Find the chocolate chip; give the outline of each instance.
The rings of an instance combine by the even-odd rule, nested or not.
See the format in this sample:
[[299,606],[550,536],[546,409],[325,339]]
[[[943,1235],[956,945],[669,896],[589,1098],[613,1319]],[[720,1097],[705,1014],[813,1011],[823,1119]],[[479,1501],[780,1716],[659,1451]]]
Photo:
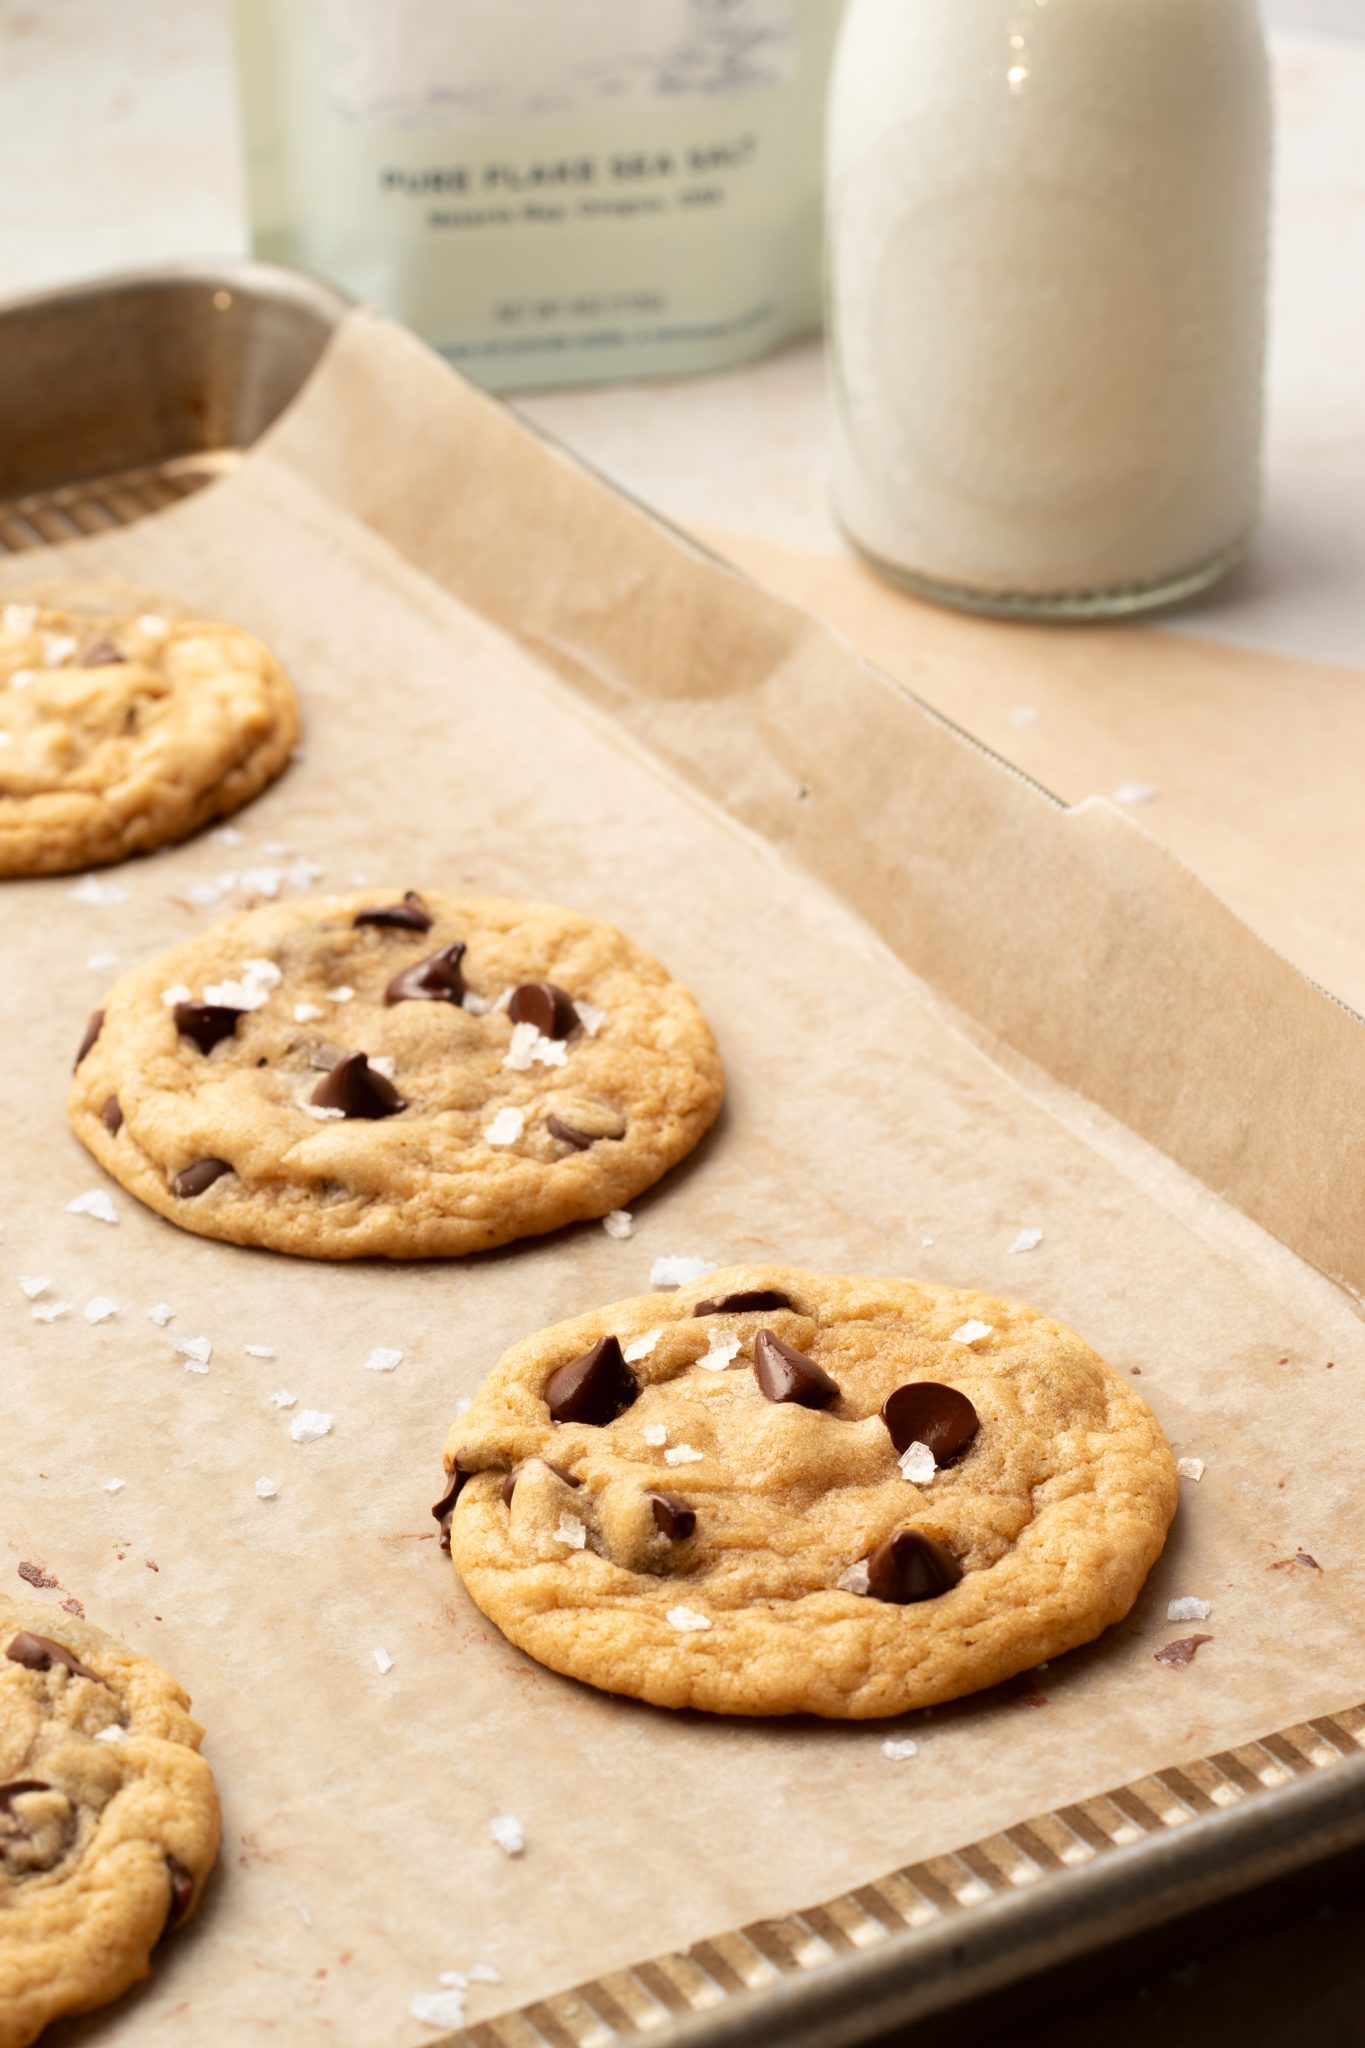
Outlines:
[[940,1466],[958,1457],[971,1443],[979,1430],[979,1418],[972,1402],[956,1388],[930,1381],[905,1384],[891,1393],[879,1411],[897,1452],[904,1452],[913,1442],[925,1443]]
[[687,1501],[671,1493],[656,1492],[649,1495],[656,1528],[671,1541],[684,1541],[693,1534],[696,1524],[696,1511]]
[[450,1522],[461,1491],[472,1473],[460,1467],[458,1461],[449,1476],[449,1483],[447,1491],[431,1510],[433,1517],[437,1519],[440,1530],[440,1548],[448,1552],[450,1548]]
[[363,910],[357,913],[353,920],[355,927],[371,925],[423,932],[430,930],[435,920],[432,913],[419,893],[408,889],[399,904]]
[[201,1053],[207,1055],[217,1043],[235,1033],[240,1018],[246,1013],[241,1009],[229,1006],[179,1001],[173,1008],[172,1015],[177,1031],[195,1043]]
[[543,1463],[565,1483],[576,1490],[583,1483],[561,1466],[548,1460],[525,1461],[516,1467],[505,1476],[500,1489],[500,1498],[510,1506],[515,1489],[526,1462],[539,1462]]
[[809,1357],[781,1341],[769,1330],[758,1332],[754,1348],[754,1368],[760,1389],[767,1399],[776,1403],[795,1403],[807,1408],[820,1409],[836,1399],[839,1393],[838,1384]]
[[24,1793],[49,1791],[53,1789],[48,1781],[32,1779],[18,1779],[0,1785],[0,1813],[11,1813],[13,1800]]
[[413,999],[440,1000],[460,1005],[464,994],[464,981],[460,963],[467,947],[463,941],[455,943],[403,969],[388,983],[384,1002],[391,1004]]
[[516,987],[508,1004],[508,1014],[513,1023],[531,1023],[545,1038],[565,1039],[579,1022],[572,998],[561,988],[549,982],[527,982]]
[[356,1052],[347,1055],[336,1064],[312,1092],[311,1101],[320,1106],[340,1108],[346,1118],[378,1120],[398,1113],[407,1107],[406,1100],[386,1076],[370,1068],[367,1054]]
[[230,1163],[218,1158],[206,1157],[192,1163],[174,1176],[170,1184],[171,1191],[177,1198],[186,1199],[200,1195],[224,1175],[233,1171]]
[[1154,1654],[1154,1660],[1172,1668],[1183,1668],[1191,1664],[1201,1646],[1214,1640],[1213,1635],[1197,1633],[1188,1637],[1173,1640]]
[[883,1542],[868,1556],[868,1593],[874,1598],[895,1604],[911,1604],[939,1596],[958,1584],[964,1573],[951,1552],[933,1539],[915,1530],[901,1529]]
[[73,1071],[77,1069],[98,1039],[105,1019],[104,1009],[98,1009],[90,1016],[73,1065]]
[[162,1937],[177,1925],[186,1915],[193,1901],[194,1881],[192,1874],[174,1855],[167,1853],[165,1859],[170,1888],[170,1894],[166,1918],[161,1931]]
[[12,1639],[5,1652],[6,1658],[28,1668],[42,1673],[60,1665],[73,1676],[83,1677],[100,1684],[107,1683],[62,1644],[46,1636],[20,1630]]
[[637,1382],[626,1365],[618,1339],[613,1334],[599,1339],[588,1351],[558,1368],[546,1381],[541,1394],[556,1422],[579,1422],[601,1426],[607,1424],[635,1401],[639,1391]]
[[124,1117],[117,1096],[111,1094],[106,1100],[100,1111],[101,1120],[111,1135],[116,1135],[123,1125]]
[[697,1304],[692,1311],[693,1317],[698,1317],[727,1313],[740,1313],[791,1309],[794,1305],[786,1295],[776,1290],[766,1289],[739,1290],[718,1298],[708,1299]]
[[551,1135],[579,1150],[588,1150],[595,1141],[591,1135],[573,1128],[552,1112],[546,1119],[546,1126]]
[[86,668],[125,663],[127,658],[107,635],[101,635],[87,646],[79,657],[77,665]]

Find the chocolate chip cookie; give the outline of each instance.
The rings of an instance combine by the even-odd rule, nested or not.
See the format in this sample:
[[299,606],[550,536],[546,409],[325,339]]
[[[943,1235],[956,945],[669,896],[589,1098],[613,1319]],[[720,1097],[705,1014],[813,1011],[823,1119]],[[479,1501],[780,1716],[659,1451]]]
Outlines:
[[457,1256],[613,1211],[654,1182],[698,1143],[723,1101],[723,1074],[711,1033],[691,995],[612,927],[558,907],[405,889],[272,906],[240,914],[119,980],[89,1024],[79,1054],[68,1108],[76,1134],[118,1181],[161,1214],[195,1233],[319,1258]]
[[52,2019],[106,2003],[149,1973],[151,1951],[195,1909],[219,1844],[219,1805],[186,1695],[168,1675],[97,1629],[57,1609],[0,1598],[0,2048],[25,2048]]
[[250,801],[280,773],[299,736],[297,704],[289,681],[271,653],[248,633],[228,624],[153,615],[86,616],[11,600],[0,605],[0,877],[53,874],[115,861],[175,841]]
[[666,1296],[638,1296],[536,1334],[507,1352],[446,1440],[447,1487],[434,1510],[471,1596],[510,1640],[556,1671],[660,1705],[753,1715],[805,1712],[844,1719],[896,1714],[983,1688],[1092,1639],[1127,1613],[1163,1544],[1177,1502],[1174,1461],[1158,1423],[1138,1395],[1073,1332],[1029,1307],[910,1281],[820,1276],[786,1267],[734,1267]]

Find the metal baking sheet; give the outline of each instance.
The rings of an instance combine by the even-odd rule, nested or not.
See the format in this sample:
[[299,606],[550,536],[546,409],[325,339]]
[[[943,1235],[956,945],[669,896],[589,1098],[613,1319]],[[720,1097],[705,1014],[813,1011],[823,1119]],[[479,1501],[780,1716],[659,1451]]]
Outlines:
[[[1365,1841],[1365,1707],[1354,1706],[1059,1809],[781,1918],[717,1934],[679,1953],[648,1956],[649,1930],[642,1926],[638,1965],[469,2028],[455,2039],[506,2048],[585,2048],[645,2036],[677,2044],[767,2041],[835,2048],[999,1987],[1022,1976]],[[265,265],[154,273],[23,301],[0,312],[0,547],[15,553],[149,517],[223,475],[305,386],[348,302],[325,286]]]

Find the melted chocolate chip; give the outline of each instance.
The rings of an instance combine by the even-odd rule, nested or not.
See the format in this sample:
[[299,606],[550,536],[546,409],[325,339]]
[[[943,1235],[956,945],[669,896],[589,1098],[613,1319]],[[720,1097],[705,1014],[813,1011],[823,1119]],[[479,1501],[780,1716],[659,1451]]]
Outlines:
[[192,1163],[175,1175],[170,1182],[170,1190],[177,1198],[186,1199],[200,1195],[224,1175],[233,1171],[230,1163],[218,1158],[206,1157]]
[[8,1659],[35,1671],[48,1671],[59,1665],[75,1677],[82,1677],[101,1684],[107,1683],[62,1644],[46,1636],[20,1630],[11,1640],[4,1654]]
[[545,1038],[565,1039],[579,1022],[571,996],[561,988],[549,982],[527,982],[516,987],[508,1004],[508,1014],[513,1023],[531,1023]]
[[109,636],[101,635],[87,646],[78,658],[78,666],[87,668],[124,663],[127,658],[118,648]]
[[649,1495],[656,1527],[669,1541],[683,1541],[692,1535],[696,1526],[696,1511],[687,1501],[671,1493],[656,1492]]
[[320,1106],[340,1108],[346,1118],[376,1120],[395,1115],[407,1107],[406,1100],[386,1076],[370,1068],[367,1054],[356,1052],[347,1055],[337,1062],[313,1091],[310,1101]]
[[1154,1660],[1172,1668],[1183,1668],[1192,1663],[1200,1647],[1214,1639],[1210,1634],[1197,1633],[1188,1637],[1173,1640],[1154,1654]]
[[960,1456],[973,1441],[979,1429],[979,1418],[972,1402],[957,1389],[937,1382],[927,1381],[899,1386],[885,1401],[880,1412],[898,1454],[915,1442],[925,1443],[940,1466]]
[[194,1890],[194,1880],[192,1874],[173,1854],[167,1853],[165,1858],[170,1890],[167,1914],[161,1933],[161,1938],[183,1920],[192,1905]]
[[609,1423],[636,1399],[640,1388],[625,1362],[618,1339],[613,1334],[599,1339],[588,1351],[558,1368],[546,1381],[541,1394],[556,1422],[579,1422],[601,1426]]
[[579,1150],[588,1150],[595,1141],[594,1137],[571,1126],[552,1112],[546,1119],[546,1126],[551,1135]]
[[368,925],[404,929],[423,933],[430,930],[435,920],[433,914],[419,893],[408,889],[401,903],[359,911],[352,922],[357,927]]
[[0,1784],[0,1814],[11,1813],[13,1800],[24,1793],[48,1791],[52,1789],[48,1781],[32,1779],[19,1779]]
[[561,1466],[549,1460],[524,1461],[505,1476],[500,1489],[500,1497],[509,1507],[519,1478],[524,1469],[525,1462],[537,1462],[543,1463],[565,1483],[576,1490],[583,1483]]
[[73,1071],[77,1069],[97,1041],[105,1019],[104,1009],[98,1009],[90,1016],[73,1065]]
[[738,1290],[719,1298],[708,1299],[697,1304],[692,1311],[694,1317],[728,1313],[742,1313],[790,1309],[794,1306],[789,1297],[777,1290],[766,1289]]
[[111,1135],[116,1135],[123,1125],[124,1117],[117,1096],[111,1094],[106,1100],[100,1111],[100,1119]]
[[964,1573],[952,1553],[933,1539],[915,1530],[901,1529],[878,1546],[868,1557],[868,1593],[874,1598],[895,1604],[911,1604],[940,1596],[959,1583]]
[[388,983],[384,1002],[391,1004],[414,999],[439,1000],[459,1005],[464,995],[464,981],[460,962],[467,948],[464,942],[455,943],[403,969]]
[[449,1476],[449,1484],[446,1493],[433,1506],[431,1511],[440,1528],[440,1548],[448,1552],[450,1548],[450,1523],[457,1502],[463,1487],[472,1474],[457,1464]]
[[234,1034],[244,1010],[229,1006],[179,1001],[173,1008],[172,1015],[177,1031],[195,1043],[201,1053],[207,1055],[218,1042]]
[[839,1396],[839,1385],[809,1357],[784,1343],[767,1329],[757,1334],[754,1349],[754,1368],[760,1389],[767,1399],[776,1403],[794,1403],[812,1409],[824,1408]]
[[57,1578],[49,1574],[39,1565],[22,1560],[17,1567],[18,1576],[37,1589],[49,1589],[57,1587],[59,1583]]

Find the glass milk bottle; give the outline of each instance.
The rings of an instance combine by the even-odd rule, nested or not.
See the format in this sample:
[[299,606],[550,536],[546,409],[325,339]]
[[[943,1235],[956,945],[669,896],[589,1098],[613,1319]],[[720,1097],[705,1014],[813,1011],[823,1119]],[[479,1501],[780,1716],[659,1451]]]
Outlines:
[[925,594],[983,610],[1054,615],[1117,614],[1169,601],[1210,585],[1243,551],[1257,511],[1262,400],[1270,122],[1265,51],[1255,0],[849,0],[832,79],[828,140],[828,280],[834,395],[835,510],[853,543],[896,579]]

